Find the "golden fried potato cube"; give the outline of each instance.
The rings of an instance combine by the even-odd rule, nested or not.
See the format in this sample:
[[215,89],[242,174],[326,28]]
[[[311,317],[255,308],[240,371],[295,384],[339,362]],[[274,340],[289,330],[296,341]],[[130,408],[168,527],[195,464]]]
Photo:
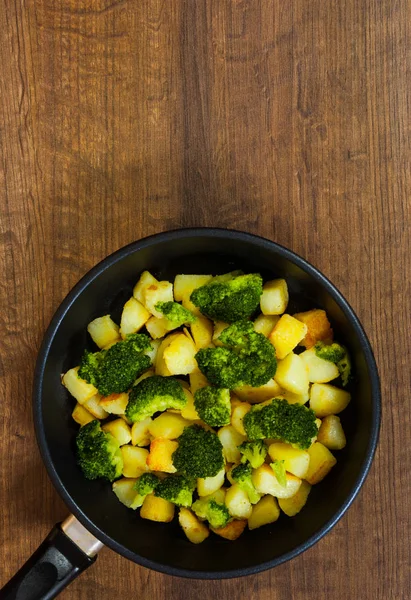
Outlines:
[[163,337],[170,331],[177,328],[177,326],[173,326],[167,318],[163,317],[159,318],[160,317],[151,316],[148,320],[145,325],[148,332],[151,337],[155,340]]
[[284,461],[284,466],[286,471],[300,478],[304,478],[308,470],[310,461],[310,457],[307,451],[292,447],[290,444],[278,442],[279,443],[274,443],[269,446],[268,452],[272,460]]
[[231,424],[238,433],[246,437],[246,433],[243,424],[243,420],[245,416],[251,409],[251,404],[245,402],[241,402],[232,409],[231,418]]
[[147,461],[149,453],[148,450],[130,445],[123,445],[121,449],[123,460],[123,476],[134,478],[138,477],[148,470]]
[[165,363],[164,354],[165,351],[168,347],[177,337],[182,334],[178,332],[170,334],[162,340],[160,345],[158,349],[155,364],[155,374],[163,376],[170,376],[171,374]]
[[189,374],[190,388],[192,394],[194,395],[197,390],[201,388],[205,387],[210,384],[204,374],[197,368]]
[[141,303],[144,304],[144,297],[145,289],[150,285],[158,283],[158,280],[148,271],[144,271],[141,275],[138,281],[133,290],[133,297]]
[[197,369],[198,367],[195,357],[197,350],[194,342],[181,332],[171,342],[165,349],[163,353],[163,358],[168,372],[172,375],[186,375]]
[[211,528],[214,533],[222,537],[231,541],[238,539],[243,532],[247,524],[247,520],[233,520],[228,523],[225,527],[217,529]]
[[197,316],[196,321],[190,325],[192,335],[197,349],[205,348],[209,346],[212,342],[213,330],[213,323],[207,318],[203,316]]
[[305,476],[305,480],[312,485],[320,482],[329,472],[336,463],[336,459],[328,449],[322,444],[316,441],[308,450],[310,457],[310,461],[308,470]]
[[124,392],[119,394],[118,393],[114,393],[100,399],[100,405],[107,413],[119,415],[123,415],[127,406],[128,402],[128,393]]
[[280,315],[284,313],[287,307],[289,298],[287,283],[284,279],[278,279],[266,282],[263,286],[263,291],[260,300],[260,306],[261,310],[264,315]]
[[225,468],[224,468],[216,475],[212,477],[200,478],[197,479],[197,489],[199,497],[209,496],[207,495],[213,494],[223,486],[225,478]]
[[174,284],[174,292],[175,300],[181,302],[184,297],[190,297],[191,293],[196,289],[203,286],[210,282],[213,277],[212,275],[203,275],[180,274],[175,277]]
[[90,322],[87,327],[87,330],[93,340],[100,349],[104,348],[120,340],[119,328],[117,324],[111,319],[110,315],[104,315],[106,316],[99,317]]
[[223,453],[227,462],[230,463],[236,463],[240,462],[241,458],[241,454],[237,447],[246,440],[245,436],[240,434],[232,425],[227,425],[219,429],[217,434],[223,447]]
[[73,397],[76,399],[79,404],[83,405],[87,400],[96,395],[98,391],[94,385],[88,383],[82,379],[78,375],[79,367],[74,367],[65,373],[62,377],[62,383]]
[[267,464],[263,464],[258,468],[253,471],[252,480],[255,488],[261,495],[269,494],[278,498],[283,498],[290,497],[296,494],[301,484],[301,479],[289,473],[286,473],[286,485],[284,486],[279,483],[271,466]]
[[176,439],[182,434],[184,429],[191,423],[181,416],[167,411],[161,414],[153,420],[151,422],[148,427],[149,434],[154,438]]
[[134,488],[138,478],[123,478],[114,482],[112,486],[113,491],[122,504],[129,508],[130,508],[137,494],[136,490]]
[[132,425],[131,432],[131,441],[132,445],[142,447],[149,445],[152,439],[149,432],[149,427],[152,422],[151,416],[141,421],[137,422]]
[[105,419],[109,413],[100,405],[101,399],[101,394],[97,394],[87,400],[86,401],[83,406],[97,419]]
[[142,303],[151,314],[159,318],[163,317],[163,314],[154,307],[159,302],[170,302],[174,301],[173,294],[173,283],[166,281],[159,281],[151,284],[144,289],[143,296],[143,301]]
[[242,489],[237,483],[235,483],[227,490],[225,498],[225,504],[231,516],[238,519],[247,519],[251,516],[252,512],[252,505],[249,499],[247,492]]
[[121,317],[120,330],[121,337],[124,339],[127,335],[138,332],[146,323],[150,319],[151,315],[149,311],[141,303],[132,296],[124,305]]
[[85,425],[92,421],[96,419],[85,407],[78,403],[77,403],[72,413],[72,417],[76,423],[77,423],[81,426]]
[[252,508],[252,513],[248,520],[248,526],[250,530],[252,530],[274,522],[280,517],[280,510],[276,498],[270,495],[266,495],[256,504]]
[[325,311],[321,309],[313,309],[308,311],[295,314],[294,317],[303,323],[307,326],[307,333],[300,343],[308,349],[315,345],[319,341],[331,342],[333,339],[333,331]]
[[339,376],[339,371],[337,365],[327,360],[318,357],[314,347],[313,347],[299,354],[300,357],[304,362],[307,368],[309,381],[313,383],[326,383],[333,380]]
[[278,361],[277,368],[274,378],[278,385],[285,390],[291,392],[300,396],[304,396],[308,394],[309,385],[307,368],[300,356],[291,352],[282,360]]
[[315,383],[311,386],[310,393],[310,407],[315,413],[317,417],[321,418],[333,414],[337,414],[343,411],[349,404],[351,397],[349,392],[328,384]]
[[140,511],[140,516],[145,519],[158,522],[169,522],[173,521],[175,508],[174,504],[152,494],[148,494],[145,498]]
[[147,460],[148,467],[153,471],[160,471],[168,473],[173,473],[177,471],[173,464],[172,456],[178,446],[178,442],[169,439],[157,438],[152,441],[150,445],[150,451]]
[[234,390],[234,393],[242,400],[252,404],[263,402],[274,398],[279,396],[282,392],[280,387],[275,379],[271,379],[265,384],[261,386],[257,387],[253,387],[248,385],[244,385]]
[[202,543],[209,535],[209,530],[207,526],[197,518],[195,514],[187,508],[181,507],[179,511],[179,522],[185,534],[189,541],[195,544]]
[[301,341],[305,336],[307,332],[307,326],[297,319],[287,314],[283,314],[278,321],[271,333],[269,339],[276,351],[276,355],[279,360],[284,359]]
[[260,314],[255,320],[253,324],[255,332],[263,334],[267,338],[268,338],[278,321],[280,317],[277,315],[268,315]]
[[181,410],[181,415],[183,419],[192,420],[199,420],[200,418],[196,410],[194,402],[194,397],[190,390],[184,388],[184,393],[187,399],[187,403]]
[[120,446],[127,444],[131,441],[131,430],[128,424],[120,418],[109,422],[102,425],[102,430],[112,435],[118,441]]
[[306,481],[302,481],[301,485],[299,489],[295,495],[289,498],[278,499],[279,505],[281,509],[286,515],[290,517],[294,516],[299,513],[306,503],[311,489],[311,485]]
[[321,443],[329,449],[332,450],[342,450],[346,445],[346,437],[339,417],[335,415],[328,415],[322,421],[318,433],[317,441]]

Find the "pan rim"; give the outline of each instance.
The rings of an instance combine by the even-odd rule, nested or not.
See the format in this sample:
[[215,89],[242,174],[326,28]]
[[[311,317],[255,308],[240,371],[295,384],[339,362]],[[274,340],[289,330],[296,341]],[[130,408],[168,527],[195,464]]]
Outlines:
[[[142,566],[170,575],[195,579],[226,579],[255,574],[277,566],[297,556],[314,545],[332,529],[343,516],[357,496],[369,472],[377,448],[381,419],[381,399],[380,382],[377,365],[369,340],[359,319],[351,306],[334,284],[314,266],[296,253],[277,243],[257,235],[233,229],[198,227],[177,229],[151,235],[131,243],[119,249],[102,260],[86,273],[65,297],[55,312],[45,333],[36,362],[33,389],[33,416],[37,443],[49,477],[60,496],[71,511],[84,526],[104,544],[126,558]],[[146,247],[181,237],[210,237],[240,240],[253,243],[257,247],[268,249],[287,259],[313,277],[330,295],[339,306],[353,326],[365,357],[371,385],[372,403],[371,432],[365,457],[356,480],[345,501],[331,518],[314,534],[303,543],[281,556],[257,565],[237,569],[216,571],[199,571],[174,567],[163,563],[150,560],[132,551],[109,536],[92,521],[73,500],[56,470],[47,444],[42,414],[42,388],[43,376],[51,345],[63,319],[72,305],[90,283],[108,268],[128,256]]]

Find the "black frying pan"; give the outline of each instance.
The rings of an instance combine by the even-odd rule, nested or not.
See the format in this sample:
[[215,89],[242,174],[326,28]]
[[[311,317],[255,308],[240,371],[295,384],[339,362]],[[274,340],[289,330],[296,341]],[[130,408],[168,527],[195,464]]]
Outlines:
[[[28,600],[54,598],[61,589],[94,561],[94,556],[103,543],[136,563],[168,574],[197,578],[226,578],[252,574],[275,566],[297,555],[314,544],[334,526],[355,498],[368,472],[377,443],[380,421],[380,397],[378,373],[370,345],[356,315],[335,287],[315,268],[290,251],[265,239],[236,231],[204,228],[173,231],[153,236],[131,244],[108,257],[90,271],[69,294],[58,309],[45,335],[36,366],[33,405],[36,434],[44,463],[55,487],[75,517],[56,527],[35,554],[0,593],[1,600]],[[348,442],[346,448],[338,454],[338,462],[326,479],[312,489],[307,505],[301,513],[291,519],[283,515],[274,525],[247,532],[233,543],[211,535],[203,544],[194,545],[187,541],[177,523],[161,524],[144,520],[120,503],[111,490],[111,485],[102,481],[87,481],[76,464],[73,447],[77,426],[71,419],[73,400],[60,383],[60,374],[78,363],[84,347],[93,348],[85,327],[96,316],[110,313],[117,322],[123,305],[130,295],[141,270],[149,269],[159,279],[172,279],[178,273],[222,273],[238,268],[248,271],[260,271],[265,278],[286,277],[290,292],[289,312],[320,306],[327,311],[338,339],[347,344],[352,357],[356,376],[351,386],[353,400],[341,416]]]

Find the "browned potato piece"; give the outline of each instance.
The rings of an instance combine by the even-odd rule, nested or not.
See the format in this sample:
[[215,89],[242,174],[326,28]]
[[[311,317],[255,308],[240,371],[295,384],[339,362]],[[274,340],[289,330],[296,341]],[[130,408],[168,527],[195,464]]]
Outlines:
[[141,518],[142,518],[158,522],[170,522],[173,520],[175,507],[174,504],[152,494],[148,494],[145,498],[140,511]]
[[207,526],[203,523],[187,508],[181,507],[179,511],[179,522],[183,530],[189,541],[193,543],[198,544],[204,541],[209,535],[209,530]]
[[315,345],[319,341],[333,341],[333,332],[325,311],[320,309],[315,309],[295,314],[294,317],[307,325],[307,333],[301,343],[303,345],[308,349]]
[[230,522],[224,527],[217,529],[211,528],[214,533],[226,539],[233,541],[237,539],[243,532],[247,524],[247,520],[234,520]]
[[322,444],[316,441],[308,450],[310,457],[310,462],[308,470],[305,476],[306,481],[312,485],[318,483],[326,476],[337,461],[330,451]]
[[317,440],[329,449],[332,450],[342,450],[346,445],[346,437],[339,417],[335,415],[329,415],[323,419],[318,433]]

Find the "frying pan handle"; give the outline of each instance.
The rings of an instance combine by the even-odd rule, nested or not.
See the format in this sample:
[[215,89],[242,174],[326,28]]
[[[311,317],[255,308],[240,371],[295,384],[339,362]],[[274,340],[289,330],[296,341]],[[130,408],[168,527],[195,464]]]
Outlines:
[[[0,600],[52,600],[81,573],[95,562],[96,558],[95,554],[102,546],[74,517],[70,517],[64,523],[56,525],[34,553],[16,574],[0,591]],[[93,539],[95,544],[87,547],[83,544],[86,537],[88,543]],[[79,538],[82,529],[86,532],[85,538]]]

